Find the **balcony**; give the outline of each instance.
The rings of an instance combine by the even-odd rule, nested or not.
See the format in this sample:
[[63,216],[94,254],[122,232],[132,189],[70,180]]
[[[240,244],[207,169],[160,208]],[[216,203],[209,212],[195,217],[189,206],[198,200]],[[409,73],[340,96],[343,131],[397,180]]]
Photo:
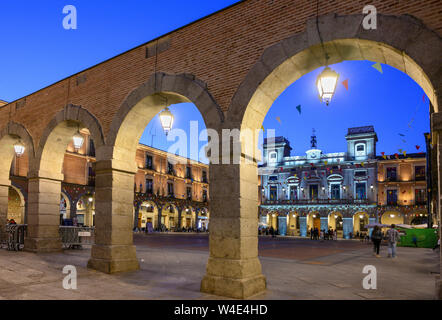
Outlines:
[[355,204],[370,204],[370,201],[365,199],[364,200],[344,199],[316,199],[312,200],[308,199],[296,200],[267,200],[267,199],[263,201],[263,205],[341,205],[348,204],[346,205]]

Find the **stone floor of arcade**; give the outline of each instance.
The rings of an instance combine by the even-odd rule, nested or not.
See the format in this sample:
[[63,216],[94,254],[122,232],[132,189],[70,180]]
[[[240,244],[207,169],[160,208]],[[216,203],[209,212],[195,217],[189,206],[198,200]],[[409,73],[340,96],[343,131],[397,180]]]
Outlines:
[[[0,299],[217,299],[224,298],[200,293],[200,284],[205,272],[208,255],[208,235],[188,234],[184,235],[170,234],[158,234],[154,235],[134,234],[134,240],[141,269],[139,271],[110,275],[85,268],[90,255],[90,248],[85,247],[81,250],[69,250],[56,254],[38,254],[0,250]],[[439,270],[439,255],[430,249],[398,247],[398,258],[393,260],[386,258],[386,246],[381,249],[382,258],[374,258],[371,245],[352,240],[344,241],[314,241],[303,239],[287,239],[262,236],[259,241],[259,252],[264,274],[267,279],[267,292],[250,298],[255,299],[434,299],[434,273]],[[365,265],[376,265],[378,277],[376,290],[366,290],[362,288],[362,280],[365,275],[361,271]],[[61,284],[66,275],[61,272],[65,265],[73,265],[77,268],[78,281],[76,290],[64,290]]]

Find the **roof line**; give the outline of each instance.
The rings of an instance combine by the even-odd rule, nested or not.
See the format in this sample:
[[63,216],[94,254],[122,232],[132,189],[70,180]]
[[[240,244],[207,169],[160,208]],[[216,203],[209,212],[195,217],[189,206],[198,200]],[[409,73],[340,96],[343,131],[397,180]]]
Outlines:
[[240,0],[226,7],[216,11],[208,15],[202,17],[189,23],[178,28],[161,35],[157,37],[125,51],[119,54],[89,67],[59,80],[46,86],[31,93],[16,99],[8,103],[3,106],[0,106],[0,109],[8,105],[28,97],[32,95],[64,81],[70,78],[80,74],[103,64],[119,57],[127,53],[137,49],[171,34],[188,27],[212,16],[227,10],[237,5],[244,3],[249,0]]

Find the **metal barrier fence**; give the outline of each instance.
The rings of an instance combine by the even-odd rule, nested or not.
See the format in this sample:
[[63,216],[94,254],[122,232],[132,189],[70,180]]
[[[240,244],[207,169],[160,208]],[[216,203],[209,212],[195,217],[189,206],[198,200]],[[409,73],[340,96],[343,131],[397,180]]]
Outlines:
[[81,248],[82,245],[93,245],[95,238],[95,227],[86,227],[64,226],[60,226],[60,234],[62,243],[64,248],[74,249]]
[[[60,226],[59,231],[63,248],[68,249],[77,249],[82,247],[82,245],[90,245],[94,244],[95,236],[95,228],[93,227]],[[8,250],[19,251],[23,249],[25,236],[27,231],[27,225],[21,224],[11,224],[5,226],[4,229],[0,230],[0,248],[5,248]]]

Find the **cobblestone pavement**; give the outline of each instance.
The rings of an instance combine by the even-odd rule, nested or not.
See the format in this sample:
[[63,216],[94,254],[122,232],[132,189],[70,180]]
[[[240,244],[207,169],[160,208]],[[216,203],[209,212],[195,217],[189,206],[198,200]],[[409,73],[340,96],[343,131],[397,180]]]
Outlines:
[[[135,234],[134,239],[141,268],[139,271],[110,275],[86,269],[87,261],[90,255],[90,249],[69,250],[56,254],[38,254],[0,250],[0,299],[217,299],[224,298],[205,294],[199,292],[200,282],[204,274],[208,255],[208,235],[186,234],[157,234],[151,235]],[[398,248],[398,256],[395,260],[387,258],[386,247],[381,248],[381,258],[373,257],[371,246],[357,241],[313,241],[305,239],[299,239],[260,237],[259,252],[268,289],[265,293],[252,297],[254,299],[433,299],[435,290],[435,274],[439,269],[439,256],[430,249],[412,248]],[[78,276],[78,290],[64,290],[61,283],[65,275],[61,271],[65,265],[76,265]],[[366,275],[361,271],[365,265],[374,265],[377,270],[377,290],[366,290],[362,288],[362,280]]]

